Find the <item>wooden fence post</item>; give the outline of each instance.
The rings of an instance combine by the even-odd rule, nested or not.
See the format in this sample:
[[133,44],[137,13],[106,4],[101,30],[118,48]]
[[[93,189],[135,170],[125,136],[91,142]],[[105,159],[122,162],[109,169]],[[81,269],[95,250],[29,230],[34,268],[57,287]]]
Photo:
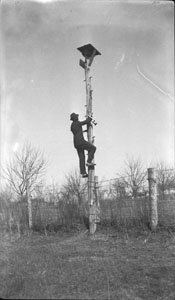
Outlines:
[[27,186],[26,194],[27,198],[28,212],[28,218],[29,224],[28,222],[29,228],[29,232],[31,230],[32,226],[32,210],[31,197],[29,188]]
[[148,168],[148,173],[149,191],[149,196],[150,214],[150,224],[151,230],[155,230],[157,226],[158,222],[157,202],[157,193],[156,176],[156,172],[154,168]]

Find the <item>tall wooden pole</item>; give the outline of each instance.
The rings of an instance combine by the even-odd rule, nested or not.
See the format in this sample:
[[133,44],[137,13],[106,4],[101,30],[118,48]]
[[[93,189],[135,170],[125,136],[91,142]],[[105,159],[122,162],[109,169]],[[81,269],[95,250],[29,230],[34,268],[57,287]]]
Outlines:
[[155,230],[157,226],[158,222],[157,202],[157,193],[156,176],[156,172],[154,168],[148,168],[148,173],[149,189],[149,193],[150,211],[150,224],[151,230]]
[[[88,67],[88,63],[86,58],[85,63],[85,73],[86,91],[86,117],[91,116],[92,116],[93,113],[92,108],[92,96],[91,81],[90,74],[89,76],[90,68]],[[88,199],[89,205],[92,205],[93,203],[93,199],[94,181],[95,168],[94,166],[92,167],[88,167]],[[92,143],[93,145],[93,127],[92,123],[91,123],[87,125],[87,136],[88,142]]]
[[[80,66],[84,68],[85,72],[86,94],[86,117],[91,116],[92,118],[93,114],[92,103],[92,90],[91,86],[90,67],[91,65],[95,56],[100,54],[100,52],[94,48],[91,44],[89,44],[79,48],[77,49],[82,53],[85,58],[85,61],[80,60]],[[96,211],[95,190],[95,166],[91,166],[89,167],[88,168],[88,193],[89,215],[89,230],[91,234],[94,234],[96,230]],[[88,142],[92,144],[94,143],[93,130],[93,126],[92,121],[91,123],[87,125],[87,136]]]
[[[95,184],[94,180],[95,176],[95,166],[90,166],[92,167],[88,167],[88,193],[89,213],[89,229],[91,234],[94,234],[96,230],[95,215],[95,203],[94,199],[95,193],[94,195],[95,188]],[[92,98],[91,79],[89,74],[90,68],[88,67],[87,60],[86,58],[85,63],[85,72],[86,92],[86,117],[91,116],[92,116],[93,112],[92,107]],[[93,135],[93,127],[92,123],[91,123],[87,125],[87,136],[88,142],[89,142],[93,144],[94,140]]]

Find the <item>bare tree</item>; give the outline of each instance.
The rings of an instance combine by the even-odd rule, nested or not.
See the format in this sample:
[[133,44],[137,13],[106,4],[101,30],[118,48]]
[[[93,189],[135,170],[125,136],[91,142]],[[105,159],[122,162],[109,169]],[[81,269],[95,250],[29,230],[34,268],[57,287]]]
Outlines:
[[143,191],[146,180],[147,173],[140,159],[135,159],[132,157],[127,157],[127,159],[125,161],[125,166],[124,170],[122,174],[119,174],[120,178],[120,187],[121,189],[121,186],[123,191],[123,186],[125,186],[128,192],[132,197],[136,197]]
[[73,201],[71,200],[77,201],[80,206],[82,204],[85,197],[85,192],[87,189],[87,185],[81,178],[78,171],[76,170],[75,170],[71,172],[66,176],[66,181],[62,188],[61,193],[68,201]]
[[41,151],[33,147],[28,143],[26,143],[23,147],[21,151],[15,153],[13,159],[9,162],[4,170],[4,175],[8,183],[8,185],[17,195],[22,196],[26,196],[27,192],[28,191],[32,192],[35,187],[36,184],[44,174],[46,167],[47,162],[46,162]]
[[157,163],[156,170],[157,168],[157,185],[159,193],[160,193],[163,197],[166,191],[170,191],[171,189],[175,189],[175,173],[173,168],[168,168],[164,162],[163,161],[159,161],[161,162]]
[[1,230],[4,226],[5,229],[11,226],[10,222],[11,218],[10,217],[11,213],[10,208],[10,201],[12,197],[11,193],[8,189],[4,188],[6,189],[0,191],[0,214],[1,226]]
[[112,185],[113,193],[115,194],[116,198],[126,198],[127,196],[127,192],[126,183],[123,178],[122,176],[121,178],[117,178]]
[[78,222],[84,220],[84,224],[88,222],[88,217],[84,215],[86,214],[87,198],[86,193],[87,195],[87,184],[86,180],[82,179],[78,171],[74,170],[67,175],[65,179],[65,183],[63,184],[61,189],[60,192],[60,197],[61,201],[59,201],[59,206],[63,216],[64,222],[67,226],[72,226],[73,224]]
[[15,153],[13,159],[9,162],[4,170],[4,175],[7,181],[8,187],[18,195],[27,206],[28,214],[27,227],[28,225],[30,230],[32,226],[32,211],[31,194],[35,187],[35,186],[43,175],[46,167],[46,161],[43,156],[42,152],[33,147],[27,142],[23,147],[21,151]]

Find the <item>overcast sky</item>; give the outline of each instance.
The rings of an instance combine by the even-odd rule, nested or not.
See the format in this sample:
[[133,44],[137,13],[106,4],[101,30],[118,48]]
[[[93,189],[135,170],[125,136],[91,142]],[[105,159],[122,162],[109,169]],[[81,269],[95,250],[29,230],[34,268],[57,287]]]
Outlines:
[[114,178],[121,169],[127,154],[143,161],[146,167],[153,167],[158,160],[163,160],[169,165],[174,164],[174,19],[174,11],[173,2],[164,1],[13,1],[1,1],[1,99],[1,160],[2,164],[14,155],[15,151],[19,151],[26,140],[42,150],[49,161],[47,176],[47,183],[62,182],[66,174],[78,167],[78,157],[73,145],[73,137],[70,131],[70,113],[75,112],[79,114],[81,121],[85,116],[86,111],[85,104],[86,100],[85,93],[84,71],[79,65],[79,58],[84,59],[77,48],[86,44],[90,43],[101,52],[102,56],[96,56],[91,68],[93,95],[93,106],[94,116],[98,124],[94,129],[96,151],[96,175],[109,179]]

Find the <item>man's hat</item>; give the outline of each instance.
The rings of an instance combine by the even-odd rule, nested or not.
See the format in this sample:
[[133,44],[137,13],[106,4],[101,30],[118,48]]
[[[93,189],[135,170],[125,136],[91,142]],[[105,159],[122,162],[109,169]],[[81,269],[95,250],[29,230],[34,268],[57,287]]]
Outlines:
[[74,120],[77,119],[77,118],[79,115],[75,113],[71,113],[70,118],[70,120]]

